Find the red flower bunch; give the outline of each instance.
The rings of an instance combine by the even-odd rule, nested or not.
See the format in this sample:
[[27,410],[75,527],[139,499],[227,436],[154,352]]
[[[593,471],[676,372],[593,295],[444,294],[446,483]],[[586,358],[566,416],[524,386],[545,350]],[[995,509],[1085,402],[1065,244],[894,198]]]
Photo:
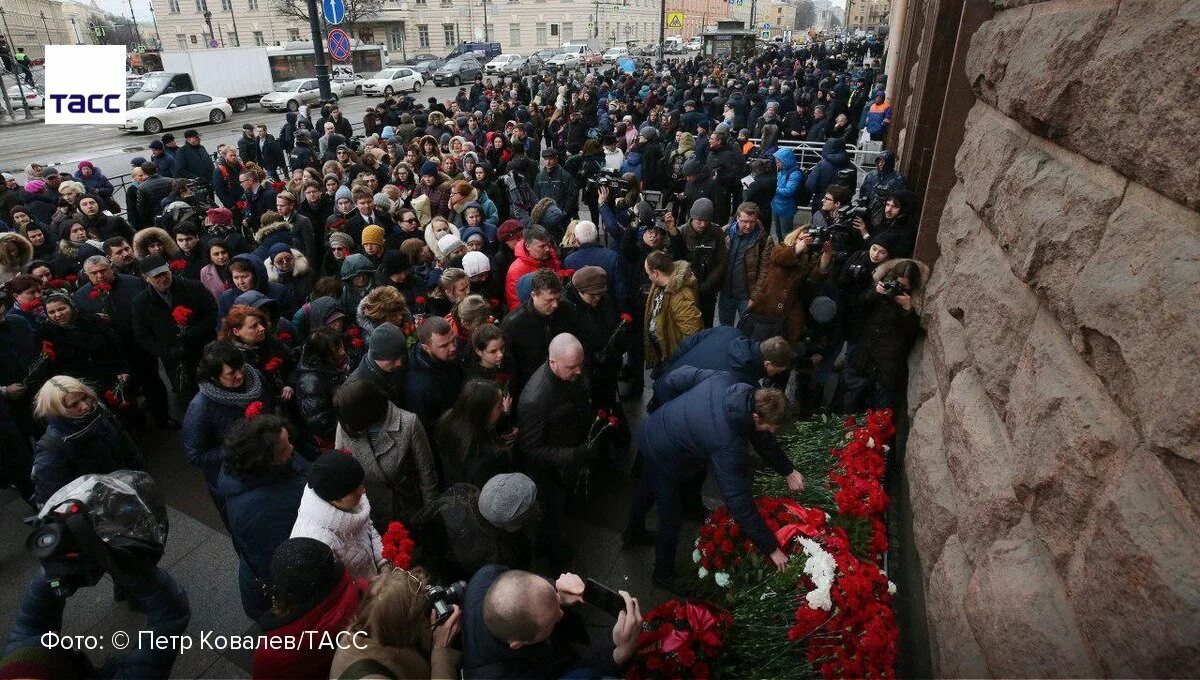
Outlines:
[[365,341],[360,337],[352,337],[350,344],[352,348],[357,349],[361,349],[365,345]]
[[68,274],[65,278],[67,282],[71,283],[75,283],[78,279],[78,276],[75,274]]
[[89,299],[93,300],[97,300],[105,294],[110,293],[112,289],[111,284],[105,283],[94,284],[92,289],[88,294]]
[[346,335],[352,338],[356,338],[360,337],[362,332],[360,328],[356,326],[352,326],[346,330]]
[[500,306],[500,300],[497,298],[489,298],[489,304],[492,309],[498,309]]
[[711,666],[720,653],[724,643],[723,639],[733,622],[731,614],[703,603],[674,599],[663,603],[646,614],[644,618],[644,630],[639,636],[636,653],[626,672],[626,680],[640,680],[644,678],[669,678],[686,677],[704,679],[711,677]]
[[186,268],[187,264],[186,260],[180,259],[173,259],[169,264],[169,269],[173,271],[180,271]]
[[239,210],[244,210],[247,208],[248,204],[246,200],[239,200],[235,202],[235,207]]
[[43,340],[41,346],[41,352],[51,361],[57,361],[56,353],[53,342],[49,340]]
[[260,415],[261,415],[264,409],[264,402],[256,400],[248,404],[244,411],[244,416],[247,420],[251,420]]
[[194,311],[184,305],[178,305],[173,308],[171,315],[174,321],[178,326],[182,327],[187,326]]
[[393,521],[388,524],[385,533],[381,536],[382,544],[382,556],[396,566],[402,569],[409,569],[412,564],[415,544],[405,526],[400,521]]
[[495,379],[500,385],[508,385],[511,381],[511,376],[506,373],[498,373]]
[[419,305],[423,305],[427,303],[427,298],[423,295],[417,295],[414,299],[415,304]]
[[54,278],[49,281],[48,285],[52,288],[61,288],[65,286],[65,281],[62,279]]
[[[700,530],[696,545],[699,556],[699,566],[711,572],[728,571],[737,568],[754,550],[753,544],[736,522],[727,506],[722,506],[715,510]],[[806,508],[790,498],[767,497],[756,499],[757,509],[770,530],[786,542],[797,536],[814,537],[826,529],[826,514],[818,508]]]
[[264,370],[268,372],[273,373],[277,371],[282,367],[284,362],[282,358],[277,356],[275,357],[271,357],[264,365]]
[[34,299],[27,302],[18,304],[19,309],[28,314],[32,314],[41,308],[43,304],[40,299]]
[[273,191],[278,192],[282,191],[286,188],[286,183],[282,181],[272,181],[271,186]]
[[620,321],[625,324],[630,325],[632,324],[634,319],[632,315],[628,313],[620,313]]
[[[840,514],[855,517],[877,517],[883,513],[890,501],[881,484],[887,467],[884,456],[885,444],[895,433],[890,408],[877,411],[868,411],[864,424],[859,427],[852,417],[844,424],[851,432],[849,440],[844,447],[831,451],[836,462],[834,471],[830,473],[830,482],[836,490],[834,496]],[[879,543],[877,538],[872,544]]]

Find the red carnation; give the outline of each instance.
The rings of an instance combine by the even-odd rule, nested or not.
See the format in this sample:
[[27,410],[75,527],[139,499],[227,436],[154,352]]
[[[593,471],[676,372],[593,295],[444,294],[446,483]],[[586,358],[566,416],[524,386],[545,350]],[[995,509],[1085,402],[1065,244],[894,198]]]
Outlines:
[[41,307],[42,303],[40,299],[35,299],[18,305],[21,310],[26,313],[33,313]]
[[356,337],[351,339],[351,346],[356,349],[362,348],[365,344],[365,342],[362,338]]
[[622,322],[628,324],[633,324],[633,318],[631,314],[627,313],[623,313],[619,316]]
[[48,340],[42,340],[42,353],[46,355],[51,361],[56,361],[56,354],[53,342]]
[[279,192],[283,190],[287,185],[282,181],[275,181],[271,184],[273,191]]
[[496,377],[496,382],[502,385],[508,384],[511,380],[511,376],[505,373],[499,373]]
[[292,338],[292,334],[286,331],[279,332],[277,337],[284,342],[289,342]]
[[618,426],[619,420],[616,416],[612,416],[608,418],[608,425],[615,428]]
[[424,305],[427,300],[425,296],[421,295],[417,295],[414,300],[417,305]]
[[182,305],[176,305],[172,311],[172,317],[175,323],[180,326],[187,326],[193,313],[191,309]]
[[496,298],[490,298],[489,303],[492,308],[495,309],[499,308],[500,304],[500,300]]
[[78,276],[74,274],[69,274],[65,277],[68,282],[74,283],[78,280]]
[[346,334],[350,337],[355,338],[360,337],[361,333],[361,328],[353,326],[346,330]]
[[89,299],[93,300],[97,300],[102,295],[102,291],[98,288],[93,288],[88,294]]
[[246,200],[239,200],[235,202],[235,207],[239,210],[245,210],[248,204]]
[[597,418],[602,420],[607,418],[608,414],[607,413],[604,409],[599,409],[597,412]]
[[244,415],[246,419],[250,420],[258,416],[262,413],[264,406],[263,401],[255,400],[248,404],[244,411]]
[[113,390],[110,389],[105,391],[103,395],[106,402],[107,402],[111,405],[117,405],[119,400],[118,400],[117,396]]
[[274,372],[281,368],[284,362],[282,358],[278,357],[273,357],[265,363],[264,368],[267,372]]
[[65,283],[63,279],[54,278],[49,281],[49,287],[54,288],[59,288],[64,287]]
[[169,264],[169,268],[173,271],[179,271],[185,269],[187,265],[186,261],[182,259],[174,259]]

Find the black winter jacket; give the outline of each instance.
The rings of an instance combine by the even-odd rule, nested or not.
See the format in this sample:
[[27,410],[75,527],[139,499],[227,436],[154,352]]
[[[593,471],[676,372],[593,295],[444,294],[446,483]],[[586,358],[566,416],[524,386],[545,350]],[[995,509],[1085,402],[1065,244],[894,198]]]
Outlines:
[[347,381],[347,372],[326,367],[315,359],[305,356],[293,375],[296,403],[300,412],[302,431],[310,438],[318,438],[328,443],[333,443],[337,425],[336,413],[333,404],[334,391]]
[[144,464],[140,450],[112,413],[98,403],[90,414],[81,418],[67,418],[51,417],[46,432],[36,444],[32,476],[35,488],[35,499],[39,505],[43,504],[58,490],[81,475],[88,474],[105,474],[122,469],[143,470]]

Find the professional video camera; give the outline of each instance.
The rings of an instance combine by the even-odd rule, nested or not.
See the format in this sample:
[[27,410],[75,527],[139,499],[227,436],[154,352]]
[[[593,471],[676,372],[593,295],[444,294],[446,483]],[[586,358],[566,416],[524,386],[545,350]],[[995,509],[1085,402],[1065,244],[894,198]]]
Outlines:
[[838,214],[839,219],[843,219],[851,223],[854,219],[859,218],[866,220],[869,213],[869,208],[861,203],[857,198],[849,204],[839,209]]
[[601,187],[608,187],[620,191],[626,191],[629,187],[618,170],[603,169],[597,173],[586,178],[585,183],[585,187],[590,190],[597,190]]
[[51,586],[59,597],[67,598],[79,588],[95,585],[107,571],[119,582],[126,575],[143,574],[159,563],[165,547],[169,526],[165,502],[150,476],[146,472],[122,470],[106,475],[85,475],[66,485],[51,497],[37,516],[25,521],[34,528],[25,545],[40,562]]
[[882,280],[881,282],[885,295],[892,297],[911,294],[908,287],[901,283],[898,279],[892,278]]
[[458,581],[446,587],[431,584],[426,586],[426,596],[429,609],[437,615],[434,627],[441,625],[449,618],[453,611],[453,605],[457,605],[462,608],[464,598],[467,585],[465,581]]

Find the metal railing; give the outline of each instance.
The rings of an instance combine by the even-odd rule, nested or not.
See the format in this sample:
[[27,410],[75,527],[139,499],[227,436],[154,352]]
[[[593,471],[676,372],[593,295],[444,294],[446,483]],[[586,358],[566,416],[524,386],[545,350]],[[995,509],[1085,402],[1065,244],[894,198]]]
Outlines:
[[[806,173],[816,166],[820,159],[824,143],[789,140],[780,140],[776,143],[781,147],[793,148],[799,168]],[[846,152],[858,169],[859,183],[864,178],[867,172],[875,169],[875,160],[883,149],[870,147],[861,149],[857,146],[852,144],[845,144]],[[753,138],[749,140],[756,144],[761,144],[761,139]]]

